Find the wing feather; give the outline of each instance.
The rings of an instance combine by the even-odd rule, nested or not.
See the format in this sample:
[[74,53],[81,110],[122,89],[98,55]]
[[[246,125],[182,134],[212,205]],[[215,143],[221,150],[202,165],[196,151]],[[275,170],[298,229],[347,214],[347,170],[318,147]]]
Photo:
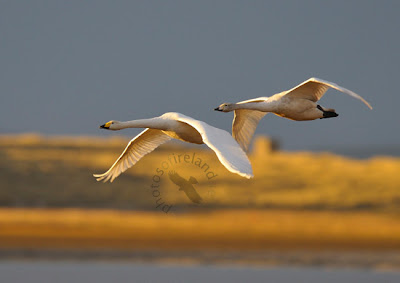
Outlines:
[[129,142],[124,151],[110,168],[109,170],[102,174],[93,174],[97,181],[101,181],[106,182],[110,180],[111,183],[116,178],[122,173],[137,163],[142,157],[151,152],[159,146],[164,143],[170,140],[172,138],[160,130],[154,129],[146,129],[143,131]]
[[253,177],[252,167],[246,154],[228,132],[224,130],[213,127],[204,122],[193,119],[182,114],[176,113],[176,120],[186,123],[196,129],[201,135],[204,143],[214,151],[220,161],[226,168],[226,169],[243,177],[249,178]]
[[234,111],[234,117],[232,125],[232,136],[238,143],[245,152],[247,152],[248,148],[253,136],[259,122],[267,113],[255,110],[242,109],[238,109]]
[[317,102],[326,92],[329,88],[333,88],[339,91],[349,95],[355,98],[361,100],[368,108],[372,109],[371,105],[363,98],[359,95],[350,90],[342,87],[332,82],[331,82],[316,78],[311,78],[306,81],[295,87],[287,91],[286,91],[285,95],[289,95],[292,97],[308,99],[312,101]]
[[255,98],[239,102],[236,103],[238,104],[242,104],[254,102],[264,102],[269,99],[267,98],[269,97],[257,97],[259,98]]

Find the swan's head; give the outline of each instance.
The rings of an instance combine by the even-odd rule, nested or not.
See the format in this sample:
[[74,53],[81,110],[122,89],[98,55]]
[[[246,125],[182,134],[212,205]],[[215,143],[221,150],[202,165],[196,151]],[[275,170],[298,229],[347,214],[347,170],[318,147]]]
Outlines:
[[218,107],[214,109],[215,111],[228,112],[233,111],[234,109],[234,104],[228,103],[224,103],[222,104]]
[[117,121],[112,121],[114,120],[110,121],[100,126],[99,128],[110,130],[118,130],[120,129],[119,127],[119,123],[121,122]]

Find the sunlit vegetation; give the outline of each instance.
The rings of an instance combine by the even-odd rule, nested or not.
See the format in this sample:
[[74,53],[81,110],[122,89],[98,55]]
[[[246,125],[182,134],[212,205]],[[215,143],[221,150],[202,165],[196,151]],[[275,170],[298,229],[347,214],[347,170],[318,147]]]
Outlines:
[[[0,190],[0,205],[11,207],[84,207],[105,208],[154,209],[154,198],[151,191],[157,187],[165,201],[173,203],[175,207],[197,208],[168,178],[168,171],[175,171],[187,179],[193,175],[198,181],[196,188],[205,201],[200,207],[227,208],[273,208],[327,210],[361,210],[397,213],[400,207],[400,159],[388,157],[376,157],[366,160],[351,159],[327,153],[315,153],[303,152],[291,153],[265,150],[264,143],[259,143],[250,155],[254,170],[255,178],[247,180],[229,172],[221,165],[213,152],[202,146],[183,147],[181,143],[168,143],[143,158],[133,167],[116,179],[112,184],[96,182],[91,174],[103,172],[109,168],[123,150],[127,142],[124,138],[105,139],[95,138],[45,138],[33,135],[17,137],[4,137],[0,139],[0,174],[3,184]],[[189,155],[190,159],[185,160],[184,155]]]
[[177,249],[190,249],[194,250],[206,248],[227,249],[307,248],[382,249],[400,249],[400,220],[395,217],[363,212],[320,212],[276,210],[222,210],[202,212],[191,212],[164,215],[158,212],[137,212],[102,210],[86,210],[68,209],[64,210],[20,209],[0,209],[0,247],[21,247],[52,248],[56,247],[95,248],[105,247],[131,249],[156,249],[160,248]]
[[[0,137],[0,207],[0,247],[41,246],[140,248],[159,246],[165,248],[221,248],[328,247],[388,249],[400,248],[400,159],[388,157],[376,157],[366,160],[351,159],[327,153],[320,154],[305,152],[292,153],[268,150],[267,143],[259,142],[250,156],[256,178],[247,180],[229,172],[221,165],[212,151],[200,146],[182,147],[182,143],[169,143],[146,156],[112,183],[99,183],[92,177],[92,173],[101,173],[108,169],[125,147],[127,140],[123,138],[108,139],[72,137],[46,138],[35,135]],[[196,189],[203,199],[203,203],[199,205],[192,203],[168,178],[168,171],[175,171],[188,180],[191,175],[197,179]]]

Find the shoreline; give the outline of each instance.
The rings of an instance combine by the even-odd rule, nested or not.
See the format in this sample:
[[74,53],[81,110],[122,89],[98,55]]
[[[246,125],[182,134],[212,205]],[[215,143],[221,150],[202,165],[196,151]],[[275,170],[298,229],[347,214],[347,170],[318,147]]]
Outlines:
[[209,265],[222,266],[226,265],[241,266],[247,266],[263,268],[276,266],[297,267],[313,267],[357,269],[363,269],[387,271],[400,271],[400,254],[396,251],[368,251],[364,250],[356,251],[347,251],[327,250],[323,251],[297,250],[273,250],[245,252],[241,251],[225,251],[221,253],[220,251],[174,251],[144,250],[128,251],[108,249],[87,250],[69,249],[3,249],[0,249],[0,262],[5,261],[53,261],[57,262],[74,261],[126,262],[158,264],[201,265]]
[[373,253],[381,254],[396,253],[400,255],[400,220],[396,215],[359,212],[268,210],[249,210],[243,209],[194,212],[172,215],[165,215],[158,212],[101,210],[67,209],[0,209],[0,257],[12,251],[21,255],[29,251],[39,255],[44,251],[56,254],[58,250],[70,254],[82,252],[89,255],[104,252],[114,254],[138,254],[154,251],[158,254],[175,254],[178,258],[188,252],[193,255],[206,253],[217,254],[241,253],[253,256],[274,251],[284,254],[302,254],[302,250],[314,255],[335,252],[346,254]]

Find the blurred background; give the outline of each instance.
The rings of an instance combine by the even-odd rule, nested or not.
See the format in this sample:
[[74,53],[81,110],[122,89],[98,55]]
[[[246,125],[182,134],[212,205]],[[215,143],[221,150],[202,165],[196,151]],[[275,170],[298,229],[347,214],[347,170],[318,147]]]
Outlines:
[[[207,280],[241,282],[240,272],[257,280],[317,282],[399,280],[400,254],[400,135],[397,110],[400,100],[395,83],[400,74],[400,39],[397,35],[400,4],[396,1],[340,1],[309,1],[0,1],[0,90],[2,101],[0,108],[0,271],[2,282],[47,281],[52,273],[59,282],[107,282],[112,278],[161,281]],[[174,110],[230,132],[233,115],[212,111],[218,104],[271,95],[289,89],[313,76],[334,82],[363,96],[375,108],[371,111],[356,99],[330,89],[319,104],[336,110],[340,117],[306,122],[296,122],[268,114],[260,123],[249,155],[256,178],[247,180],[228,172],[208,147],[171,142],[148,155],[111,184],[97,183],[91,174],[106,171],[140,129],[112,132],[99,130],[98,126],[112,119],[121,121],[153,117]],[[168,178],[167,172],[173,170],[185,178],[194,177],[199,182],[194,186],[203,201],[197,205]],[[198,165],[176,162],[162,176],[157,174],[164,161],[180,154],[196,155],[217,177],[209,179]]]

